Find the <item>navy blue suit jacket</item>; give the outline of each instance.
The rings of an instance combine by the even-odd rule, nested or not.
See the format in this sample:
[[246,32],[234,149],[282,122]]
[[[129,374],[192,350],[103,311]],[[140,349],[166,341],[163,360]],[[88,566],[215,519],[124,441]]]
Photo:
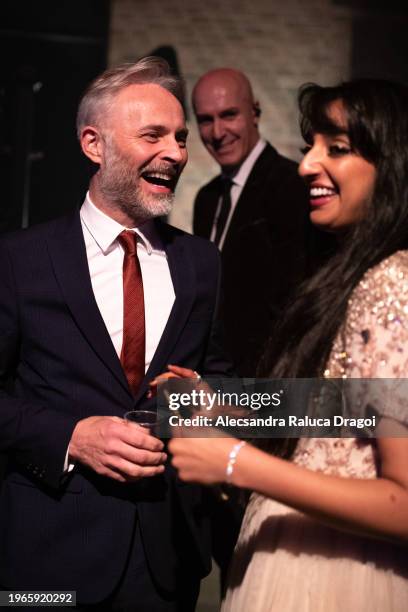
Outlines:
[[129,409],[149,407],[145,397],[148,381],[174,363],[216,376],[227,373],[229,366],[218,347],[217,302],[220,271],[218,253],[211,243],[157,222],[167,254],[176,297],[168,322],[138,395],[134,400],[93,295],[79,213],[5,237],[0,243],[0,449],[7,457],[6,473],[0,496],[0,584],[15,589],[75,589],[81,602],[101,601],[114,588],[124,567],[136,515],[139,521],[147,560],[157,584],[171,592],[184,571],[199,577],[208,572],[210,565],[208,522],[202,505],[201,488],[177,482],[170,467],[160,476],[130,485],[122,485],[78,465],[68,477],[63,475],[64,458],[74,428],[78,420],[94,415],[115,415],[121,417]]

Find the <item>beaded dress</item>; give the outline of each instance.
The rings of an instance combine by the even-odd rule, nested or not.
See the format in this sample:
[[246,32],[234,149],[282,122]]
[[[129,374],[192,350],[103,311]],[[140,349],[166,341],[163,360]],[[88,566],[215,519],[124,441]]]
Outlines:
[[[408,548],[348,533],[324,525],[302,513],[254,492],[248,505],[230,569],[228,588],[222,608],[222,612],[394,612],[408,612]],[[350,297],[346,318],[335,340],[324,376],[340,378],[408,378],[408,251],[399,251],[367,272]],[[378,472],[375,440],[348,438],[301,438],[292,461],[313,470],[337,476],[366,479],[375,478]],[[396,400],[385,402],[380,393],[369,401],[374,402],[377,412],[404,426],[408,426],[408,410],[405,403],[408,394],[396,389]],[[394,383],[403,385],[406,381],[400,380]]]

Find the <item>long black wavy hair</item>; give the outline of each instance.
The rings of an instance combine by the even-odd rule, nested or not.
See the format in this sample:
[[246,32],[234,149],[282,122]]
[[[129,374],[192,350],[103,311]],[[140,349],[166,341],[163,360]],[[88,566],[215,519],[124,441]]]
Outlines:
[[340,100],[347,119],[347,131],[352,149],[376,167],[376,177],[373,195],[363,219],[347,230],[340,240],[338,249],[309,280],[300,287],[296,296],[282,314],[282,320],[275,326],[259,368],[259,375],[277,377],[322,377],[334,339],[345,316],[348,301],[353,290],[367,270],[398,250],[408,248],[408,88],[403,85],[383,80],[362,79],[343,83],[334,87],[323,87],[313,84],[304,85],[299,92],[300,124],[303,138],[310,144],[314,133],[338,133],[340,128],[329,115],[330,104]]

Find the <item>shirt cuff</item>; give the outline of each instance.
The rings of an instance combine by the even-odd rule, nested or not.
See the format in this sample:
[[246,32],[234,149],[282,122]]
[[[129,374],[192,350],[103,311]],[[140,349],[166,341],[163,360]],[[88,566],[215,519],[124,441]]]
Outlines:
[[68,448],[65,457],[64,465],[63,470],[64,474],[67,474],[71,472],[74,468],[76,464],[75,462],[70,462],[69,459],[69,446]]

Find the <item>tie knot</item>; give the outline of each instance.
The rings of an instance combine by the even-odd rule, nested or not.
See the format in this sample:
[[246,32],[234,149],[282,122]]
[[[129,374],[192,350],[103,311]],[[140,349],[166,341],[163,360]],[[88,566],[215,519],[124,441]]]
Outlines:
[[134,256],[137,251],[137,237],[135,232],[126,230],[124,230],[119,234],[118,239],[124,250],[127,255]]
[[226,175],[224,175],[221,177],[221,181],[222,189],[225,190],[229,190],[232,186],[234,183],[233,179]]

